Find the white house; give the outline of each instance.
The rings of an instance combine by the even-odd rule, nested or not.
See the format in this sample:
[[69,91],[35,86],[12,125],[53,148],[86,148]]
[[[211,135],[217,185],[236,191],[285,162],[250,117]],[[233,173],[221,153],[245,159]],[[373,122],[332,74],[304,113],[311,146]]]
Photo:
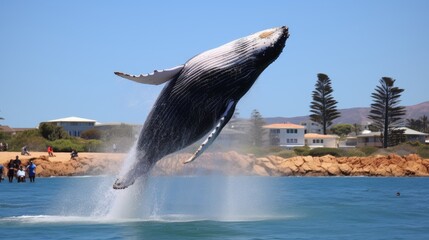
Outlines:
[[71,136],[80,137],[81,132],[93,128],[96,122],[95,120],[88,119],[76,117],[66,117],[68,118],[64,118],[46,121],[49,123],[52,123],[58,126],[60,126]]
[[304,135],[305,127],[300,125],[289,123],[274,123],[276,124],[265,125],[264,128],[269,130],[269,135],[270,145],[274,146],[278,146],[290,148],[295,147],[304,146],[305,142],[304,141]]
[[305,145],[309,146],[311,148],[325,147],[326,148],[337,148],[339,143],[339,136],[335,135],[327,135],[312,133],[308,133],[304,135],[305,139]]
[[318,133],[318,134],[322,133],[322,126],[320,124],[310,120],[308,120],[300,122],[300,126],[301,125],[305,127],[305,133]]
[[[357,147],[371,146],[378,147],[382,147],[381,136],[381,132],[372,132],[368,130],[364,130],[361,135],[357,135]],[[424,133],[416,131],[412,129],[405,127],[399,127],[398,130],[404,130],[404,133],[405,141],[416,142],[425,143],[425,139],[429,134]]]

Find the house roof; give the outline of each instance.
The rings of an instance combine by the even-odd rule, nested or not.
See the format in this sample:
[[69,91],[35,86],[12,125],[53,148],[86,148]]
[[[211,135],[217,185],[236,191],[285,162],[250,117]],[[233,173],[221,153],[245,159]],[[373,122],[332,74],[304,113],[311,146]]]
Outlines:
[[308,133],[304,135],[304,138],[308,138],[313,139],[313,138],[320,139],[331,139],[340,138],[336,135],[327,135],[312,133]]
[[[420,132],[406,127],[399,127],[395,129],[405,130],[404,133],[404,135],[416,135],[429,136],[429,134]],[[367,132],[357,136],[358,137],[365,137],[376,136],[380,136],[381,134],[381,132]]]
[[400,127],[397,129],[405,130],[404,134],[407,135],[422,135],[426,136],[429,135],[429,134],[421,132],[405,127]]
[[275,123],[273,124],[265,125],[264,128],[271,129],[302,129],[306,128],[304,126],[291,123]]
[[12,133],[16,131],[15,130],[8,126],[0,126],[0,132]]
[[50,122],[94,122],[95,124],[96,120],[87,119],[78,117],[65,117],[67,118],[63,118],[51,120],[47,121]]

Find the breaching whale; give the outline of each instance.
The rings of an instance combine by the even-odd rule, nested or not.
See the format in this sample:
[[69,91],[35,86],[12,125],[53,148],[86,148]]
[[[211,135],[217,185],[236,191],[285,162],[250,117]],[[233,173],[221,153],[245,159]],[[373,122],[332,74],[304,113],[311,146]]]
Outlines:
[[194,154],[185,163],[195,160],[215,139],[232,116],[238,102],[252,86],[258,77],[281,53],[289,36],[287,27],[281,27],[268,29],[233,41],[216,48],[209,50],[197,55],[182,65],[176,67],[138,76],[115,72],[116,75],[141,83],[158,85],[166,83],[145,122],[142,129],[136,146],[137,160],[124,175],[119,177],[113,185],[114,189],[122,189],[132,185],[137,178],[147,175],[156,162],[165,156],[188,146],[202,138],[212,131]]

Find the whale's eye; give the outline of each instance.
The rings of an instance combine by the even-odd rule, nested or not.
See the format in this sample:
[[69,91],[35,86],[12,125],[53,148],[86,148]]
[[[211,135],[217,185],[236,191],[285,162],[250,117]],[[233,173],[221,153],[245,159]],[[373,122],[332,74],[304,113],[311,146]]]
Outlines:
[[261,38],[267,38],[275,32],[273,31],[267,31],[262,33],[258,36]]

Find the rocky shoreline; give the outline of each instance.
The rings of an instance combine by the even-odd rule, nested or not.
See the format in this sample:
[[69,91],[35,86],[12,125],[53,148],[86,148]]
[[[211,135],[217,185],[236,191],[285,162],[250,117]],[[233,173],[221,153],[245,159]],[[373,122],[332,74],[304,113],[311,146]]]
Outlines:
[[[182,163],[192,155],[184,153],[171,155],[158,162],[152,171],[152,175],[210,175],[214,174],[229,175],[281,176],[393,176],[397,177],[406,176],[419,176],[424,177],[429,176],[429,159],[424,159],[414,154],[399,156],[394,154],[388,155],[380,155],[368,157],[343,157],[337,158],[329,155],[321,157],[299,156],[285,159],[274,155],[258,158],[252,155],[246,155],[231,151],[229,152],[205,153],[194,162],[187,164]],[[117,175],[126,154],[120,155],[93,154],[86,156],[80,157],[75,160],[59,160],[42,155],[37,157],[30,157],[21,161],[25,166],[30,158],[37,166],[37,173],[39,177],[62,176],[99,175],[105,174],[110,175]],[[1,158],[3,165],[5,160]]]

